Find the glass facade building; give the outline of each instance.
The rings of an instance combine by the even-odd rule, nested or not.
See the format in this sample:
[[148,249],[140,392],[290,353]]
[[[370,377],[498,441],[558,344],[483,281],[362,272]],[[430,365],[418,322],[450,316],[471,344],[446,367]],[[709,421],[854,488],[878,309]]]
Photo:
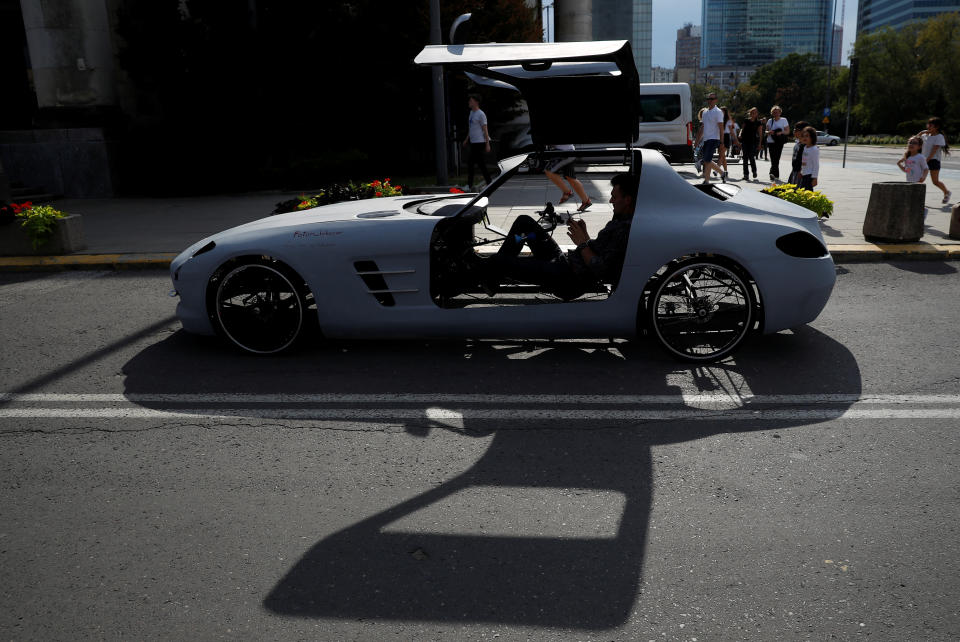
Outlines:
[[630,40],[635,62],[641,82],[651,82],[652,46],[652,0],[592,0],[593,40]]
[[886,26],[896,28],[911,22],[924,20],[941,13],[960,11],[960,0],[860,0],[858,11],[857,33],[870,32]]
[[701,67],[756,67],[773,62],[792,53],[819,55],[825,62],[831,58],[831,37],[833,33],[833,0],[702,0],[702,17]]

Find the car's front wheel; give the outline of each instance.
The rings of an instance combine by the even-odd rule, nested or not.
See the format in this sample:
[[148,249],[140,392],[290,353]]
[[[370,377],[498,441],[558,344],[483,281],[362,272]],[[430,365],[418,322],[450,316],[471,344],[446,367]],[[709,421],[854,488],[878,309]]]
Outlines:
[[647,309],[650,332],[669,353],[684,360],[705,362],[718,360],[732,353],[747,336],[754,322],[755,306],[752,288],[736,270],[714,260],[693,258],[670,267],[657,282],[650,297]]
[[220,334],[240,349],[257,354],[279,353],[292,347],[302,335],[305,325],[305,298],[290,271],[275,263],[263,261],[254,261],[223,268],[211,281],[211,319]]
[[839,142],[838,140],[830,140],[828,144],[828,146],[837,146]]

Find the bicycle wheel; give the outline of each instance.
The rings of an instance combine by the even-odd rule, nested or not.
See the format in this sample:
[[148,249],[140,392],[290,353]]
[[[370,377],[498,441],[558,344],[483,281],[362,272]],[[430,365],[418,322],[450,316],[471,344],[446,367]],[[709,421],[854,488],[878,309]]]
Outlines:
[[707,259],[695,259],[679,264],[667,272],[654,290],[648,307],[650,328],[664,349],[679,358],[692,361],[713,361],[725,357],[738,347],[748,334],[754,319],[754,299],[752,290],[734,270],[718,262]]

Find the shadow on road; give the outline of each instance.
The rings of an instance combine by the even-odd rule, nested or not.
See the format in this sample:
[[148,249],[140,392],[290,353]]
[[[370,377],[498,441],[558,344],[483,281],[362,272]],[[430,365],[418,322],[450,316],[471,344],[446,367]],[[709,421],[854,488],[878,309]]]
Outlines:
[[[726,421],[720,409],[716,419],[623,421],[593,417],[568,421],[464,419],[462,426],[431,420],[425,408],[423,417],[405,422],[410,439],[429,439],[432,430],[454,430],[466,439],[493,435],[488,449],[470,470],[420,495],[377,514],[359,515],[356,524],[333,534],[318,532],[318,539],[273,587],[264,589],[263,607],[274,613],[300,617],[510,624],[600,630],[621,626],[628,619],[640,589],[652,501],[653,447],[699,439],[718,433],[803,427],[812,421]],[[294,357],[262,359],[233,354],[211,340],[192,338],[180,332],[138,354],[124,368],[127,395],[164,392],[441,393],[624,395],[677,395],[682,391],[725,392],[735,399],[740,395],[861,393],[860,371],[852,353],[831,338],[807,327],[755,340],[724,364],[694,367],[669,360],[647,342],[501,342],[489,341],[329,343]],[[598,534],[589,524],[560,534],[550,528],[519,533],[495,523],[497,517],[486,510],[500,496],[550,489],[582,495],[584,506],[598,497],[620,498],[608,532]],[[543,501],[506,521],[536,524],[555,520],[556,506]],[[474,528],[443,520],[453,506],[457,515],[476,514]],[[603,499],[599,515],[615,510]],[[577,523],[581,516],[573,508],[567,521]]]

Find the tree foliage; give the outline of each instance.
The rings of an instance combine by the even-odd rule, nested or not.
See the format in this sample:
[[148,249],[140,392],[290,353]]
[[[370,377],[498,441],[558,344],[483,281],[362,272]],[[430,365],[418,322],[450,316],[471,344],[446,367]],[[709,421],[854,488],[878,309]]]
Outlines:
[[806,120],[812,123],[821,121],[826,95],[826,69],[821,58],[813,54],[798,54],[794,53],[772,63],[760,67],[751,78],[751,83],[757,87],[758,99],[762,106],[757,106],[762,114],[769,113],[774,104],[780,106],[785,117],[791,122]]
[[898,30],[887,28],[872,33],[859,35],[855,43],[854,54],[858,62],[857,87],[858,99],[852,110],[864,131],[907,134],[912,132],[931,115],[937,115],[955,123],[960,121],[960,88],[957,84],[954,65],[960,53],[960,12],[937,15],[923,22],[905,26]]

